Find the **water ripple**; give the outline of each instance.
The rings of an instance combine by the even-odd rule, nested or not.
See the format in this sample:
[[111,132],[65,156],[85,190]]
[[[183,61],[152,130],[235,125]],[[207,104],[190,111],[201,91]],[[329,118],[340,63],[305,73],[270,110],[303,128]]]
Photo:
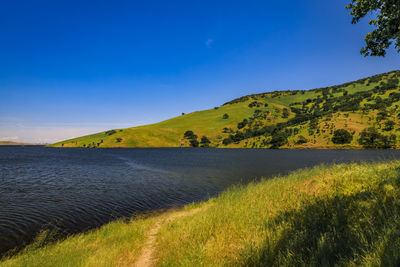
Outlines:
[[87,230],[101,225],[115,219],[150,210],[170,207],[207,199],[233,184],[249,182],[262,176],[270,176],[296,169],[334,161],[345,162],[356,160],[370,160],[400,157],[400,151],[288,151],[251,150],[179,149],[63,149],[39,147],[0,147],[0,255],[12,248],[29,244],[40,230],[57,229],[61,236]]

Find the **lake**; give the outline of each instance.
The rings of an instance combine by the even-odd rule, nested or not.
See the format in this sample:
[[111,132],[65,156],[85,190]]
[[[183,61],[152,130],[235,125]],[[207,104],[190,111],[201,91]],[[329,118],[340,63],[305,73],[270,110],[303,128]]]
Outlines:
[[120,149],[94,149],[5,146],[0,148],[0,254],[16,247],[22,247],[30,243],[41,229],[57,229],[60,236],[85,231],[122,217],[131,216],[136,213],[179,206],[196,201],[207,200],[233,184],[245,184],[263,177],[269,177],[305,167],[309,167],[323,163],[335,163],[359,161],[371,161],[400,158],[400,151],[393,150],[381,151],[346,150],[266,150],[244,149],[202,149],[180,148]]

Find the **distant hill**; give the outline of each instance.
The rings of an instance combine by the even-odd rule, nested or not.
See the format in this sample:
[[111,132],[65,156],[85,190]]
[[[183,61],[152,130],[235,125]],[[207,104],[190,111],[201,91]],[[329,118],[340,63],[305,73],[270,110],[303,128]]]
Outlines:
[[35,145],[37,144],[27,143],[18,142],[8,141],[0,141],[0,146],[11,145]]
[[212,109],[187,114],[154,124],[123,129],[116,129],[64,141],[51,145],[57,147],[188,147],[192,146],[228,148],[318,148],[332,149],[349,148],[400,148],[399,132],[400,120],[400,71],[392,71],[339,85],[309,90],[279,91],[250,95],[235,99],[220,106]]

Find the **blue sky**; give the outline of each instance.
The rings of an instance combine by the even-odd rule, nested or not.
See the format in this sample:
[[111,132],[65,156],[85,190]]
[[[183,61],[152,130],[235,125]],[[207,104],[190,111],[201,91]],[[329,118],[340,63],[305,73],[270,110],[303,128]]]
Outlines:
[[127,127],[156,122],[185,113],[215,107],[242,95],[275,90],[308,89],[337,84],[400,68],[400,56],[391,49],[385,58],[365,58],[358,53],[363,44],[363,36],[371,29],[366,20],[357,25],[352,25],[348,11],[344,8],[350,0],[318,1],[312,0],[262,1],[37,1],[6,0],[1,2],[0,15],[0,140],[11,140],[35,142],[51,142],[113,128]]

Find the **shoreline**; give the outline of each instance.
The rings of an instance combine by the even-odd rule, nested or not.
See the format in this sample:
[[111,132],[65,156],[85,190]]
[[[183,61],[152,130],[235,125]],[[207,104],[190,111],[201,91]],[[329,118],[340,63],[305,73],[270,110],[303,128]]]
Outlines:
[[110,149],[114,148],[133,149],[158,149],[156,148],[165,149],[200,149],[198,150],[205,149],[215,149],[219,150],[230,149],[234,150],[237,149],[263,150],[363,150],[370,151],[368,150],[375,151],[379,150],[386,151],[395,150],[399,150],[400,148],[380,149],[367,149],[360,146],[344,146],[340,147],[332,145],[332,146],[308,147],[302,146],[304,147],[283,147],[274,149],[268,148],[260,148],[238,147],[177,147],[169,146],[161,147],[163,146],[151,147],[131,147],[123,146],[101,147],[90,147],[64,146],[42,145],[37,145],[52,148],[73,148],[96,149]]

